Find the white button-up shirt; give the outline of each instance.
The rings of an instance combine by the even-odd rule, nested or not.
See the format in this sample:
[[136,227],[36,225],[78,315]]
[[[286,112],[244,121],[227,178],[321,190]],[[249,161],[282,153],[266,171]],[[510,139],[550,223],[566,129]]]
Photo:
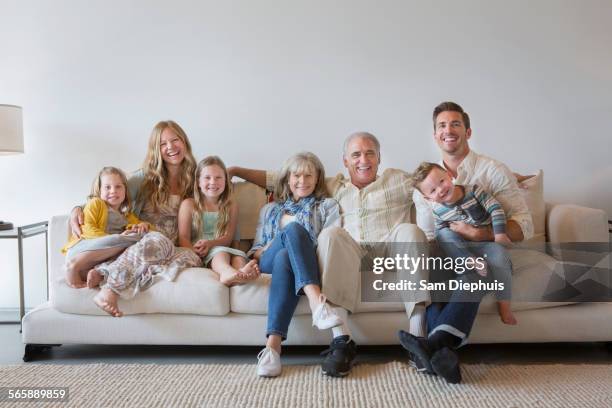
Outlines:
[[[496,160],[477,153],[471,150],[458,167],[456,177],[453,182],[459,185],[470,185],[477,184],[496,198],[500,203],[505,212],[507,219],[516,221],[522,229],[525,241],[533,236],[533,225],[532,218],[525,201],[521,194],[515,177],[506,165]],[[429,239],[433,239],[434,233],[434,223],[431,205],[416,188],[412,196],[417,210],[417,224],[425,233]],[[443,160],[439,164],[444,167]]]

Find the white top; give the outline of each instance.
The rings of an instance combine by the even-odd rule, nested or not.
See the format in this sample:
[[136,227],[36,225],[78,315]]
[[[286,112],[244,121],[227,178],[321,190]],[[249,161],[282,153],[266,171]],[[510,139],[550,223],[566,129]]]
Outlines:
[[296,217],[295,215],[291,215],[284,213],[286,214],[283,214],[280,220],[280,227],[283,228],[290,223],[295,221]]
[[[486,191],[494,196],[496,200],[500,202],[508,220],[513,220],[518,223],[522,230],[525,240],[530,239],[534,232],[532,218],[525,201],[521,194],[515,177],[506,165],[496,160],[477,153],[471,150],[461,163],[457,170],[457,177],[453,180],[454,184],[463,185],[469,185],[476,184],[480,186]],[[417,224],[425,233],[430,241],[434,236],[434,220],[430,204],[416,188],[412,196],[417,210]],[[440,160],[439,164],[444,167],[444,163]]]

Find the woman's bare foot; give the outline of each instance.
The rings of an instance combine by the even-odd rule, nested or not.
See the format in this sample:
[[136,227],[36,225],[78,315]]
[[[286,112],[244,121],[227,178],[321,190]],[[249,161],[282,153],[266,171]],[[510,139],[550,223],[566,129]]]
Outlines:
[[102,282],[103,278],[101,274],[96,270],[92,268],[88,273],[87,276],[87,287],[92,289],[98,287],[101,282]]
[[513,325],[517,325],[517,320],[514,315],[511,309],[509,301],[499,301],[498,306],[499,314],[501,319],[504,324]]
[[109,288],[103,288],[99,293],[94,296],[93,300],[96,305],[101,309],[112,316],[116,317],[120,317],[124,314],[119,310],[117,303],[118,299],[118,295]]

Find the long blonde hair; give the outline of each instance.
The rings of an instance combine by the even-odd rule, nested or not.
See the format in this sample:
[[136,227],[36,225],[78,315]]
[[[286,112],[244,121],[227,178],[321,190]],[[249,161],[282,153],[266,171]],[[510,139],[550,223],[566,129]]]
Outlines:
[[92,183],[91,192],[88,198],[91,199],[96,197],[101,199],[101,177],[104,175],[116,175],[120,177],[123,184],[124,185],[125,197],[119,207],[120,213],[124,215],[131,211],[131,203],[130,196],[128,190],[127,178],[123,171],[115,167],[108,166],[103,168],[102,168]]
[[219,167],[223,170],[225,178],[224,184],[225,188],[219,197],[218,206],[218,218],[215,233],[215,238],[217,238],[225,233],[229,224],[230,218],[230,211],[232,203],[232,189],[227,170],[223,161],[217,156],[207,156],[198,163],[195,173],[195,178],[193,186],[194,198],[195,204],[192,225],[193,236],[199,237],[202,232],[202,214],[205,210],[204,201],[204,194],[200,191],[199,182],[201,171],[206,167],[215,165]]
[[180,200],[193,196],[193,177],[196,164],[188,137],[182,128],[175,122],[171,120],[157,122],[150,135],[148,146],[148,151],[142,166],[144,174],[144,180],[138,194],[138,200],[141,202],[150,202],[155,212],[161,204],[168,202],[170,195],[170,188],[168,180],[168,173],[161,154],[161,134],[165,129],[169,129],[180,138],[185,146],[184,158],[180,165],[181,167],[181,174],[179,178]]

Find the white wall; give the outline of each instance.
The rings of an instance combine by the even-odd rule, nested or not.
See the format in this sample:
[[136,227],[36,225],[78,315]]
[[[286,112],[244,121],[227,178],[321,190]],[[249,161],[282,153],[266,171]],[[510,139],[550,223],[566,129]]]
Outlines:
[[[307,148],[319,154],[330,174],[340,171],[342,138],[354,130],[370,130],[382,139],[383,167],[414,168],[420,160],[438,158],[431,137],[430,111],[441,100],[460,102],[472,116],[472,148],[507,162],[514,170],[525,173],[543,167],[547,199],[603,208],[612,216],[612,175],[610,130],[612,126],[612,55],[610,51],[612,4],[609,0],[483,1],[248,1],[19,1],[0,0],[0,102],[24,106],[25,155],[0,157],[0,217],[24,224],[69,211],[72,205],[83,201],[95,172],[104,165],[117,165],[128,171],[136,169],[144,157],[148,133],[156,121],[173,117],[188,131],[197,157],[218,153],[229,164],[275,169],[290,153]],[[16,258],[13,247],[0,241],[0,308],[16,306]],[[28,305],[38,304],[44,295],[40,246],[31,244]]]

